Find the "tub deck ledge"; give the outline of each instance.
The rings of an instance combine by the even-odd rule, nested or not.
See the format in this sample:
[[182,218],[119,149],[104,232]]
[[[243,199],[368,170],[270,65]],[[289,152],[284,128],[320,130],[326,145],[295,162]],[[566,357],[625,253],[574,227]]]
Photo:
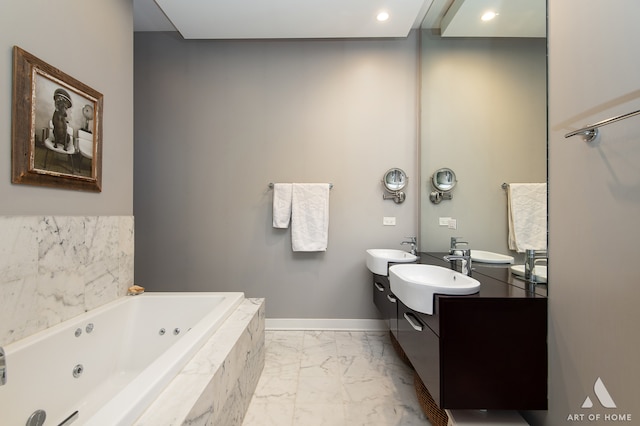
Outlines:
[[198,424],[217,425],[237,425],[241,424],[264,367],[265,351],[264,341],[265,317],[264,298],[246,298],[170,383],[161,394],[133,424],[137,426]]

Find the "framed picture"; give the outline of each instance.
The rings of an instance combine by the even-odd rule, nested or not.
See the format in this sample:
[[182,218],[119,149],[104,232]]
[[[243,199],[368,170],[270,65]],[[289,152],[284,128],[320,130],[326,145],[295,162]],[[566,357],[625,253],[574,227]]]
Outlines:
[[102,123],[103,95],[100,93],[14,45],[12,131],[12,183],[46,186],[67,189],[100,192],[102,188]]

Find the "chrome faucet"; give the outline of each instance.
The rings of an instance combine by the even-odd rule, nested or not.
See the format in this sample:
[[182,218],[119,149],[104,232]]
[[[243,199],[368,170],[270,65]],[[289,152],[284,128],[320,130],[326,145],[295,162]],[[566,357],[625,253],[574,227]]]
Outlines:
[[417,256],[417,237],[413,236],[404,237],[409,239],[404,241],[403,242],[402,240],[401,245],[410,244],[411,248],[410,253]]
[[463,253],[460,255],[457,254],[453,255],[444,255],[443,259],[451,262],[451,268],[455,270],[455,265],[454,263],[457,259],[462,261],[461,269],[461,273],[471,276],[472,270],[471,249],[464,249],[459,251]]
[[524,277],[526,281],[534,282],[535,278],[534,274],[535,264],[542,261],[546,262],[548,259],[546,250],[525,249],[525,275]]
[[5,385],[7,380],[7,376],[6,359],[5,353],[2,347],[0,347],[0,386]]
[[458,240],[463,237],[451,237],[450,242],[450,248],[449,253],[454,255],[457,250],[457,246],[460,244],[468,245],[468,242]]

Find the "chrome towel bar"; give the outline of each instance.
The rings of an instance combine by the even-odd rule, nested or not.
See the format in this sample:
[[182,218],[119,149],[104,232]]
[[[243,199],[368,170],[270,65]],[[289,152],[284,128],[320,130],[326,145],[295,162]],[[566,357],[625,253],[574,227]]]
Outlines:
[[640,114],[640,110],[638,110],[633,112],[621,115],[600,121],[591,125],[588,125],[580,129],[566,134],[564,138],[568,138],[577,135],[582,135],[585,142],[589,142],[593,141],[597,137],[599,132],[598,127],[600,127],[617,122],[630,117]]
[[[271,189],[273,189],[274,185],[274,183],[272,182],[268,184],[268,187]],[[333,183],[330,183],[329,186],[331,190],[333,187]]]

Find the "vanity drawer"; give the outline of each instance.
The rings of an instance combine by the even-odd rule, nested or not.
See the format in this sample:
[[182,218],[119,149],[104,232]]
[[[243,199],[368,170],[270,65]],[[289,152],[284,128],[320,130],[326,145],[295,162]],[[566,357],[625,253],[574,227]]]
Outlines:
[[417,373],[420,377],[434,399],[438,403],[440,399],[440,366],[439,343],[438,337],[425,323],[421,315],[408,307],[398,300],[398,312],[397,316],[398,328],[398,334],[397,339]]
[[393,294],[390,289],[390,285],[388,277],[375,274],[373,274],[373,300],[375,305],[380,312],[384,320],[387,321],[387,325],[392,332],[397,338],[397,307],[396,302],[397,298]]

